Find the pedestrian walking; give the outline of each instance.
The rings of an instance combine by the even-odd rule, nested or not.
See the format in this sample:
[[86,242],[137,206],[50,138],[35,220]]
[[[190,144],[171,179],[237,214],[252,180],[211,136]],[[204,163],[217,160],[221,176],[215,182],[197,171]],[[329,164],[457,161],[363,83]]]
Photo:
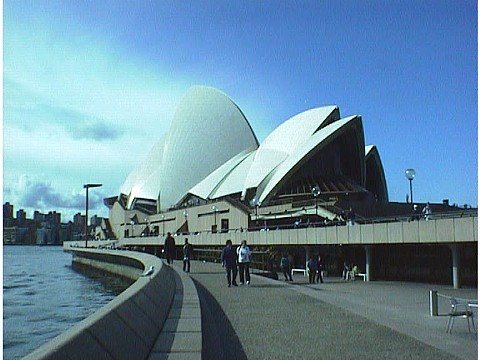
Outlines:
[[226,269],[226,275],[227,279],[228,287],[231,287],[231,285],[237,286],[236,279],[237,275],[236,252],[232,245],[232,241],[227,239],[225,248],[222,250],[221,257],[222,266]]
[[164,250],[167,261],[167,264],[173,264],[173,260],[175,256],[175,241],[173,237],[170,232],[168,232],[164,244]]
[[307,262],[307,266],[309,278],[309,282],[310,284],[314,284],[318,266],[315,256],[311,255],[309,261]]
[[319,253],[317,260],[317,267],[318,265],[317,272],[317,276],[316,281],[318,284],[320,280],[321,283],[325,282],[323,280],[322,270],[323,272],[323,264],[322,259],[320,254]]
[[250,274],[249,270],[251,259],[251,253],[250,249],[247,245],[246,240],[243,240],[240,247],[237,248],[238,262],[239,269],[240,275],[240,283],[241,285],[245,283],[248,285],[250,284]]
[[427,202],[427,203],[424,208],[423,207],[422,214],[423,214],[426,221],[430,220],[430,219],[432,212],[429,202]]
[[350,208],[347,214],[348,224],[349,226],[353,226],[355,223],[355,213],[353,209],[351,208]]
[[185,243],[183,247],[183,271],[189,273],[190,271],[190,262],[193,251],[193,248],[191,244],[189,244],[188,239],[189,238],[185,238]]
[[344,261],[343,268],[342,278],[345,280],[348,280],[350,275],[350,268],[347,262],[348,261]]
[[285,278],[285,281],[293,281],[291,273],[291,269],[289,260],[287,254],[283,254],[283,255],[280,261],[280,267],[283,274]]

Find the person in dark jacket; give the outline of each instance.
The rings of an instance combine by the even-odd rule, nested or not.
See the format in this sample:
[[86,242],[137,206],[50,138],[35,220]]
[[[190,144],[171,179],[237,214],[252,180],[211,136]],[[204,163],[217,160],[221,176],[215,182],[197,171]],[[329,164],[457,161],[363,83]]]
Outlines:
[[314,284],[315,283],[315,279],[318,267],[318,264],[316,259],[315,256],[311,255],[310,258],[311,259],[307,262],[307,266],[309,277],[309,282],[310,284]]
[[317,273],[316,282],[319,283],[319,280],[322,284],[324,282],[323,279],[322,273],[323,269],[323,264],[322,259],[320,254],[319,253],[317,260],[317,264],[318,268],[317,269]]
[[173,260],[175,256],[175,241],[173,237],[170,232],[168,232],[164,244],[164,250],[168,265],[173,264]]
[[190,272],[190,261],[193,251],[192,245],[189,243],[187,238],[185,238],[185,243],[183,247],[183,271],[186,272]]
[[281,259],[280,263],[280,267],[285,278],[285,281],[293,281],[293,279],[291,273],[291,267],[287,254],[284,254]]
[[222,251],[221,258],[222,266],[226,269],[226,273],[228,285],[229,288],[231,285],[238,286],[236,282],[237,273],[236,252],[232,245],[232,241],[227,239],[226,243],[226,247]]

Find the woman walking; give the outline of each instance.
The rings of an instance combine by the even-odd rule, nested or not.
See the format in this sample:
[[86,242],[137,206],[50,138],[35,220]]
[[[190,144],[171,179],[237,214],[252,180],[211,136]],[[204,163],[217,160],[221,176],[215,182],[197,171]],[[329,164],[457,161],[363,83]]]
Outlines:
[[250,283],[250,275],[249,270],[251,258],[251,253],[250,249],[247,245],[246,240],[243,240],[240,247],[237,248],[238,262],[239,269],[240,275],[240,284],[242,285],[245,281],[248,286]]

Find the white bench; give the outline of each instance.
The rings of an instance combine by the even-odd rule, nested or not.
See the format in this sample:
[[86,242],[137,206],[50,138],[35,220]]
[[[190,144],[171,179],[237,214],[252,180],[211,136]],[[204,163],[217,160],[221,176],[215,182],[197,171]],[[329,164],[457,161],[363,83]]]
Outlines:
[[364,273],[357,273],[356,276],[362,277],[364,282],[366,282],[366,274]]
[[307,271],[306,269],[296,268],[292,268],[291,271],[291,275],[293,276],[295,271],[296,272],[303,273],[304,276],[307,276]]

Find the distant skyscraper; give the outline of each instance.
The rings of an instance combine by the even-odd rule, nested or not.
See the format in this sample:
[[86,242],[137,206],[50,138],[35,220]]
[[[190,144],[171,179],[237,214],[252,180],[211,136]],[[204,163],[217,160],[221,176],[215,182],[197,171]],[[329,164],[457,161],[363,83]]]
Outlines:
[[8,202],[6,202],[3,206],[3,215],[4,219],[12,219],[13,217],[13,205],[12,205]]
[[23,209],[19,209],[16,214],[16,220],[17,226],[21,226],[25,225],[26,221],[26,213]]
[[41,213],[38,211],[34,211],[34,213],[33,220],[37,222],[41,223],[45,221],[45,214]]

